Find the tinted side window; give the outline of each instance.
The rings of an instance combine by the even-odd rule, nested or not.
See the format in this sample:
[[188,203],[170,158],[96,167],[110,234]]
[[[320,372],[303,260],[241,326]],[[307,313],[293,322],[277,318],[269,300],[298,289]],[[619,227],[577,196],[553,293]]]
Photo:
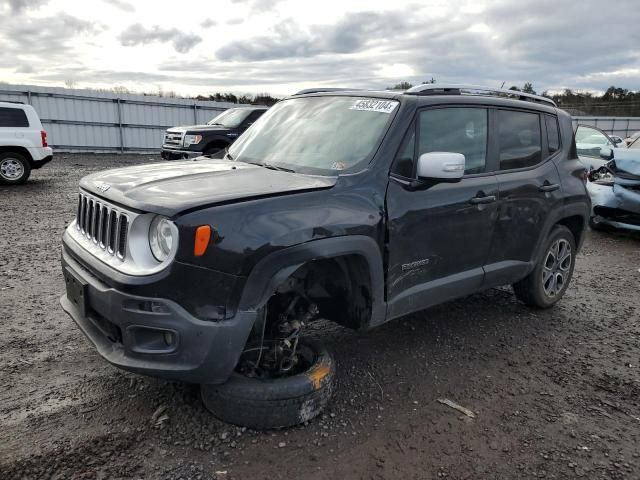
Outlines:
[[29,125],[25,112],[21,109],[16,108],[12,108],[0,107],[0,127],[28,127]]
[[534,113],[500,110],[497,113],[500,170],[517,169],[536,165],[542,161],[541,132],[539,115]]
[[556,117],[545,115],[546,126],[547,132],[549,153],[552,154],[560,149],[560,141],[558,123]]
[[252,123],[256,121],[264,112],[265,111],[259,110],[255,110],[257,111],[253,111],[247,118],[244,123]]
[[487,141],[487,110],[483,108],[442,108],[427,110],[420,113],[419,130],[418,155],[431,152],[451,152],[464,154],[466,162],[465,174],[484,172],[486,163]]

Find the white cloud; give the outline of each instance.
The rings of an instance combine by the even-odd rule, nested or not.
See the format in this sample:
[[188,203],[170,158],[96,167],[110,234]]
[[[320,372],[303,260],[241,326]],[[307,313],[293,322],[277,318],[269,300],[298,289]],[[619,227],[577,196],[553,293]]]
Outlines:
[[[268,92],[283,95],[313,85],[381,88],[405,80],[416,84],[434,77],[439,83],[520,84],[530,80],[538,91],[564,87],[603,90],[612,84],[634,90],[640,86],[640,56],[636,47],[640,42],[640,11],[635,0],[619,0],[615,8],[605,9],[598,0],[587,0],[577,3],[566,0],[492,0],[431,0],[417,3],[413,0],[367,0],[307,2],[296,0],[219,0],[212,11],[210,0],[184,0],[177,11],[153,0],[0,0],[0,46],[0,79],[14,83],[62,85],[71,77],[82,87],[108,87],[122,84],[133,90],[169,90],[185,94],[207,94],[220,90],[242,93]],[[208,12],[193,22],[188,15],[194,12]]]

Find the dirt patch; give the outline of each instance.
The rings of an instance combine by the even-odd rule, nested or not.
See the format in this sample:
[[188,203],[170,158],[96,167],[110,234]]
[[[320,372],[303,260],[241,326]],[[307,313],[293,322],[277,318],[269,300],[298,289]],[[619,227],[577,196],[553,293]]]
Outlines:
[[[60,155],[22,187],[0,187],[0,306],[0,479],[29,478],[91,479],[108,478],[210,479],[339,478],[640,478],[640,236],[590,232],[577,262],[574,279],[564,299],[552,310],[534,312],[516,301],[509,289],[494,289],[386,324],[366,334],[357,334],[330,324],[315,324],[313,333],[327,342],[337,358],[339,389],[324,415],[304,426],[278,432],[256,432],[225,425],[203,410],[196,387],[124,373],[104,362],[57,304],[64,289],[59,263],[61,234],[75,212],[79,178],[91,172],[110,167],[160,160],[153,156]],[[475,412],[475,419],[436,401],[445,397]]]

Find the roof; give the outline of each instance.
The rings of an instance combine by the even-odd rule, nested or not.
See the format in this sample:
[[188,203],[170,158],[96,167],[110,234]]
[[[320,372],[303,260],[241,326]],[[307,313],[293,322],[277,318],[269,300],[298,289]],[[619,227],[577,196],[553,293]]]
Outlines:
[[461,85],[446,85],[422,84],[405,91],[391,90],[377,91],[352,88],[311,88],[300,91],[291,96],[320,96],[329,95],[342,96],[342,95],[391,99],[398,100],[409,97],[423,99],[422,103],[440,102],[443,98],[452,103],[486,103],[487,99],[491,99],[492,104],[508,106],[522,106],[525,102],[527,107],[548,111],[554,111],[557,107],[553,100],[540,96],[512,90],[506,90],[488,87]]
[[0,106],[12,108],[23,107],[28,105],[23,102],[17,101],[4,100],[0,100]]
[[242,105],[238,104],[238,105],[234,107],[229,107],[232,108],[244,109],[253,110],[268,110],[269,106],[257,105]]

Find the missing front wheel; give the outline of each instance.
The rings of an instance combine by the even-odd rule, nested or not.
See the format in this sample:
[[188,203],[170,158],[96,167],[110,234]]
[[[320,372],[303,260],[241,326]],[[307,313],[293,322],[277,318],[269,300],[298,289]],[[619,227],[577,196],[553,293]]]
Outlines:
[[268,304],[262,317],[240,358],[236,371],[247,377],[269,379],[295,375],[308,369],[314,360],[308,349],[301,348],[300,339],[305,325],[318,316],[319,312],[318,306],[310,301],[302,294],[295,292],[275,295]]

